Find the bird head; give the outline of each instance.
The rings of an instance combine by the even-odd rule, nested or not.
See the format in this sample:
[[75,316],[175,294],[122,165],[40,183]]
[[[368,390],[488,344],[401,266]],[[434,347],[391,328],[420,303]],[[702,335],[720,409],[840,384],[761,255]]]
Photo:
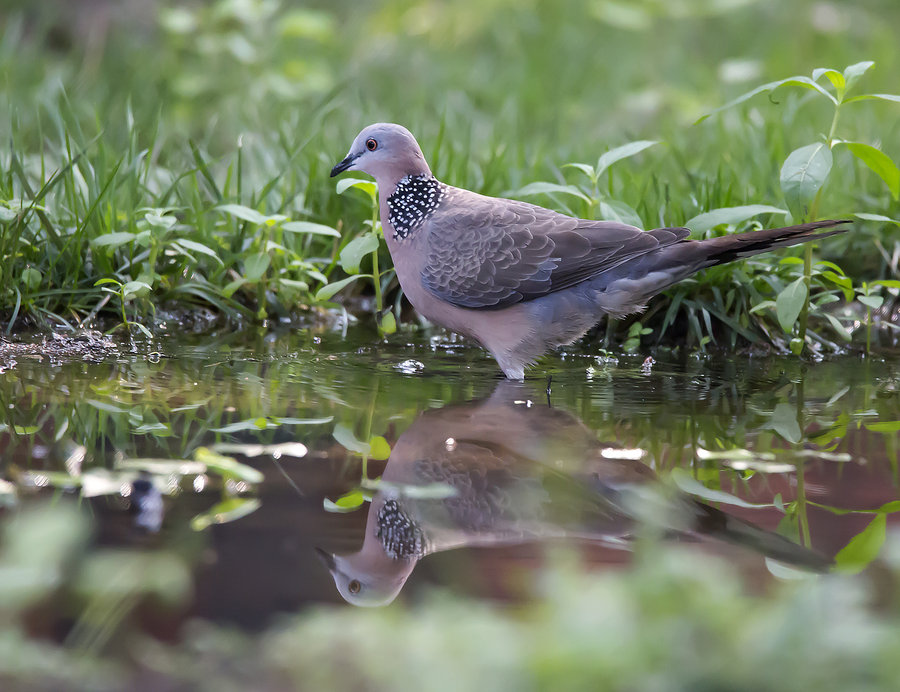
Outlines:
[[384,555],[370,554],[365,550],[346,556],[334,555],[316,547],[317,553],[329,571],[341,596],[349,603],[356,606],[369,607],[385,606],[391,603],[401,590],[413,568],[416,560],[405,560],[391,559]]
[[346,157],[331,170],[331,178],[346,170],[358,170],[373,176],[380,185],[391,182],[395,183],[407,175],[432,175],[419,146],[412,134],[405,128],[399,125],[388,123],[376,123],[365,128],[357,135]]

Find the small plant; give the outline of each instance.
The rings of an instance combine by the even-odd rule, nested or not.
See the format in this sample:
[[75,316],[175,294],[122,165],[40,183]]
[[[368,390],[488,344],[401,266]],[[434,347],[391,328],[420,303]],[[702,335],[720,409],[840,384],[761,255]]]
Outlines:
[[[792,86],[810,90],[833,105],[832,118],[828,130],[822,132],[820,141],[800,147],[791,152],[783,163],[780,174],[780,188],[796,223],[818,220],[822,192],[833,166],[833,150],[839,147],[845,148],[883,180],[894,200],[900,199],[900,169],[886,153],[867,143],[843,140],[836,136],[842,109],[851,104],[869,100],[879,100],[900,103],[900,95],[879,93],[870,93],[848,96],[863,75],[875,64],[871,60],[847,66],[842,72],[829,68],[814,69],[811,77],[795,76],[761,85],[726,104],[701,119],[744,102],[761,93],[770,93],[784,86]],[[800,354],[807,345],[807,333],[813,277],[812,243],[807,243],[804,249],[803,275],[782,290],[775,302],[779,322],[784,330],[791,336],[790,347],[795,354]],[[823,275],[825,279],[834,278],[834,274]],[[844,287],[841,279],[837,284]]]

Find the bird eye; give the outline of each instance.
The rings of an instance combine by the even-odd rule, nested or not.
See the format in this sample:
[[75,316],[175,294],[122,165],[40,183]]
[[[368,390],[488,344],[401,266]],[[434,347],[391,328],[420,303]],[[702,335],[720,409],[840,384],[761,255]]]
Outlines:
[[376,140],[371,138],[366,141],[366,146],[369,151],[373,151],[377,149],[378,144]]
[[[360,582],[356,580],[349,581],[348,588],[349,592],[354,595],[358,594],[361,588]],[[369,140],[372,141],[374,140]]]

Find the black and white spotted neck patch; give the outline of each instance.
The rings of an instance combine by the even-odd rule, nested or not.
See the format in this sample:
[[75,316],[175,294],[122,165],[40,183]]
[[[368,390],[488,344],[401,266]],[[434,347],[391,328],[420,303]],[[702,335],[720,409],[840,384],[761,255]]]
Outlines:
[[424,555],[425,549],[425,539],[421,530],[404,511],[396,500],[387,500],[382,507],[377,516],[377,527],[376,536],[381,542],[387,554],[394,559],[405,559],[418,558]]
[[387,200],[389,215],[389,222],[394,227],[393,239],[398,240],[404,239],[414,230],[438,207],[445,192],[446,186],[438,181],[432,176],[419,175],[403,177],[397,185],[395,190]]

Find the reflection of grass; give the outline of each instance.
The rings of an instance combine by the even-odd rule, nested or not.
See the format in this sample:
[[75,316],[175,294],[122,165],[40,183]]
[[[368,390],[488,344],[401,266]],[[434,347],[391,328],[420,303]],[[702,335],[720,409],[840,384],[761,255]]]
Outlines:
[[[236,320],[279,319],[304,306],[329,303],[335,291],[324,287],[357,275],[341,292],[373,292],[381,330],[393,331],[397,290],[383,246],[374,256],[371,211],[361,195],[338,196],[326,173],[362,124],[379,119],[403,121],[417,133],[439,178],[492,195],[544,180],[559,186],[577,182],[578,170],[560,167],[568,161],[595,161],[606,151],[633,139],[664,142],[592,179],[587,202],[561,194],[536,199],[580,214],[625,215],[648,226],[681,223],[717,209],[764,205],[767,226],[785,218],[770,211],[790,207],[779,188],[779,170],[788,153],[813,141],[832,115],[826,107],[784,87],[692,127],[697,117],[762,81],[872,58],[876,63],[857,88],[874,93],[895,92],[897,6],[882,1],[790,4],[680,2],[676,11],[664,3],[564,2],[526,5],[508,0],[486,3],[391,2],[317,10],[280,8],[276,2],[220,2],[166,10],[151,18],[158,32],[127,25],[84,41],[52,12],[18,1],[1,16],[7,29],[0,41],[3,87],[0,162],[0,306],[18,325],[24,315],[43,324],[74,323],[97,310],[117,321],[149,325],[158,306],[209,307]],[[766,333],[772,342],[786,348],[792,338],[762,305],[770,299],[792,314],[802,292],[786,290],[810,274],[818,308],[809,312],[813,342],[827,350],[846,336],[822,308],[832,296],[852,299],[859,280],[896,279],[897,209],[890,168],[877,153],[857,146],[854,157],[837,155],[817,216],[865,213],[852,234],[826,242],[820,250],[847,272],[848,280],[832,265],[784,263],[768,258],[713,269],[654,303],[650,339],[685,340],[696,348]],[[838,135],[850,142],[882,142],[883,155],[898,159],[896,103],[845,103]],[[625,321],[618,336],[638,342],[643,334]],[[103,291],[103,279],[124,287],[110,300]],[[819,81],[833,90],[838,73],[821,73]],[[871,303],[896,289],[881,287]]]
[[[155,611],[183,603],[189,592],[188,567],[175,555],[150,551],[142,553],[78,552],[87,528],[83,515],[64,504],[32,511],[21,524],[8,526],[0,551],[3,654],[0,658],[0,681],[14,689],[146,689],[150,679],[154,688],[192,689],[479,690],[686,690],[711,689],[784,690],[892,690],[900,673],[900,621],[896,609],[873,614],[869,581],[862,577],[833,576],[775,583],[766,595],[748,595],[734,567],[723,559],[699,556],[692,551],[641,543],[633,570],[588,574],[561,551],[554,567],[538,574],[538,598],[522,605],[500,607],[436,592],[417,604],[398,604],[379,610],[322,607],[287,617],[259,635],[242,634],[208,622],[188,622],[173,639],[163,643],[139,632],[130,616],[139,604],[152,604]],[[71,619],[62,643],[28,637],[28,615],[52,597],[55,605],[65,604]],[[881,575],[878,602],[897,598],[897,545],[893,545]]]

